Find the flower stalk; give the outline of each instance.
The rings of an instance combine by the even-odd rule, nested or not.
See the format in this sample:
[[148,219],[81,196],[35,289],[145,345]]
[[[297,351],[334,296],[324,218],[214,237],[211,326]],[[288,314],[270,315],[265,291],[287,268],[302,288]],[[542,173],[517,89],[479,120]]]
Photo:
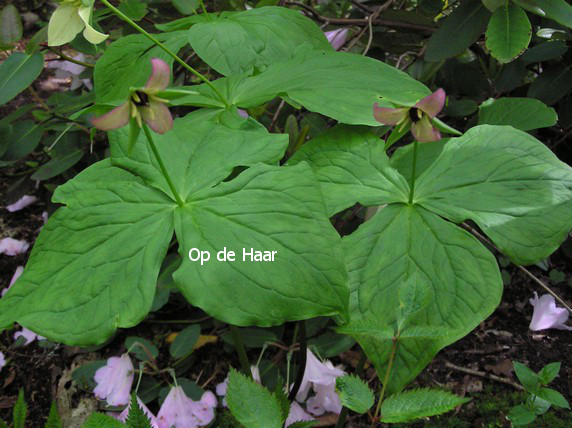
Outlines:
[[291,402],[295,398],[299,391],[303,380],[306,367],[307,359],[307,338],[305,322],[303,319],[298,322],[299,329],[300,343],[299,355],[298,360],[298,369],[295,381],[291,390],[288,397]]
[[411,185],[408,203],[410,206],[413,202],[414,192],[415,188],[416,172],[417,159],[418,151],[418,142],[414,140],[413,145],[413,153],[412,166]]
[[248,359],[241,336],[241,334],[239,330],[236,326],[229,324],[229,327],[235,347],[236,348],[241,365],[242,370],[244,375],[251,379],[252,379],[252,374],[250,366]]
[[393,364],[398,342],[398,338],[394,336],[391,350],[387,368],[383,382],[383,384],[374,414],[372,423],[371,427],[374,427],[380,416],[381,405],[383,401],[387,387]]

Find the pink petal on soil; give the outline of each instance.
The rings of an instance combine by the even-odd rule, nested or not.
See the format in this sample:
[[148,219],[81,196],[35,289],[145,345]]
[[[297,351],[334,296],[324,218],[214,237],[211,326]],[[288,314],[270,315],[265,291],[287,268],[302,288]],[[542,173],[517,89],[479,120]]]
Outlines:
[[564,330],[572,330],[572,327],[565,325],[569,315],[568,311],[564,308],[557,307],[554,297],[548,294],[543,295],[539,299],[536,291],[534,297],[529,300],[534,308],[532,319],[529,328],[533,331],[538,331],[552,328]]
[[36,196],[24,195],[24,196],[14,203],[5,207],[9,212],[15,212],[23,209],[37,201],[37,197]]
[[23,266],[18,266],[15,271],[12,277],[8,287],[3,290],[2,289],[1,296],[3,297],[8,291],[19,277],[20,277],[23,272],[24,268]]
[[97,384],[94,393],[99,399],[106,400],[109,405],[116,406],[128,405],[130,401],[131,388],[134,380],[134,369],[130,356],[126,353],[119,357],[112,357],[107,360],[107,364],[96,371],[94,378]]
[[20,254],[24,253],[29,249],[30,245],[27,241],[21,240],[17,240],[9,237],[7,238],[3,238],[0,242],[0,254],[4,254],[8,256],[16,256]]

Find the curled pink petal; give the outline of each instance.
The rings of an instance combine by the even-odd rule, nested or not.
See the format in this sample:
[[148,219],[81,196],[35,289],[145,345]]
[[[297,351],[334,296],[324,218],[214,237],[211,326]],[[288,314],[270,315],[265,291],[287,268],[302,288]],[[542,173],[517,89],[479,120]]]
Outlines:
[[196,402],[188,398],[181,387],[172,387],[164,401],[158,414],[158,420],[159,428],[169,428],[173,427],[182,428],[193,428],[207,425],[211,423],[214,418],[214,407],[210,405],[216,402],[216,398],[212,392],[205,392],[200,401]]
[[97,128],[105,131],[120,128],[128,124],[130,117],[130,106],[129,102],[125,102],[102,116],[91,119],[91,123]]
[[539,298],[535,291],[535,297],[529,300],[534,308],[532,319],[529,328],[533,331],[538,331],[552,328],[564,330],[572,330],[572,327],[565,325],[569,315],[568,311],[564,308],[557,307],[554,297],[548,294],[543,295]]
[[426,114],[431,118],[436,117],[439,112],[443,109],[445,103],[446,95],[444,90],[440,88],[435,92],[419,101],[415,106]]
[[171,72],[168,64],[162,60],[158,58],[151,58],[152,68],[152,72],[144,88],[150,89],[163,90],[167,88],[169,84],[170,80],[170,76]]
[[37,201],[37,197],[35,196],[27,195],[23,195],[19,200],[14,203],[5,207],[10,212],[15,212],[23,209]]
[[378,103],[375,103],[373,109],[373,114],[375,119],[379,122],[385,125],[396,125],[400,122],[407,117],[409,109],[407,108],[391,108],[379,107]]
[[4,254],[8,256],[16,256],[20,254],[24,253],[29,249],[30,245],[27,241],[21,240],[17,240],[9,237],[7,238],[3,238],[0,242],[0,254]]
[[15,271],[12,277],[8,287],[3,290],[2,289],[1,296],[3,297],[21,275],[23,273],[24,267],[22,266],[18,266]]
[[307,361],[306,366],[299,392],[296,396],[296,400],[300,402],[305,401],[311,387],[315,390],[317,385],[333,385],[335,390],[335,386],[336,378],[345,374],[346,373],[342,370],[333,366],[331,362],[327,360],[322,363],[308,348],[307,353]]
[[107,364],[96,371],[94,378],[97,385],[93,392],[99,399],[106,400],[109,405],[116,406],[128,405],[130,401],[131,388],[134,380],[134,367],[128,354],[126,353],[119,357],[112,357],[107,360]]
[[291,404],[289,413],[287,419],[285,423],[285,427],[288,427],[296,422],[311,421],[315,419],[310,415],[294,400]]
[[139,108],[143,121],[149,125],[152,130],[159,134],[163,134],[170,130],[173,126],[173,118],[167,106],[161,102],[150,100],[149,107],[143,107]]
[[337,50],[341,49],[345,43],[347,38],[348,28],[341,28],[336,30],[324,32],[324,34],[334,49]]
[[432,125],[428,116],[424,115],[420,120],[416,122],[411,125],[411,131],[416,141],[421,142],[432,142],[437,141],[441,139],[441,132]]

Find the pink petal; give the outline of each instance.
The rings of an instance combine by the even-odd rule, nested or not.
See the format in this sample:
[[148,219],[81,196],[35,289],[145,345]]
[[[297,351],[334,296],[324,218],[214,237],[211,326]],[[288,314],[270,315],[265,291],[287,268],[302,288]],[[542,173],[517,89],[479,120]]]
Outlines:
[[152,130],[159,134],[163,134],[170,130],[173,126],[173,118],[167,106],[161,102],[150,100],[149,107],[143,107],[139,108],[143,121],[147,123]]
[[126,353],[119,357],[112,357],[107,360],[107,364],[96,371],[94,378],[97,385],[93,392],[99,399],[106,400],[109,405],[116,406],[129,405],[131,389],[134,379],[134,369],[130,356]]
[[441,132],[432,125],[428,116],[424,115],[420,120],[412,124],[411,131],[416,141],[421,142],[432,142],[437,141],[441,139]]
[[6,206],[6,209],[10,212],[15,212],[23,209],[37,201],[37,197],[35,196],[25,195],[13,204]]
[[379,122],[386,125],[395,125],[402,121],[405,117],[406,119],[409,109],[407,108],[389,108],[379,107],[377,102],[375,103],[373,109],[374,118]]
[[30,244],[23,240],[16,240],[12,238],[3,238],[0,242],[0,254],[4,254],[8,256],[16,256],[20,254],[25,253],[29,248]]
[[1,351],[0,354],[0,372],[1,372],[3,367],[5,367],[6,363],[6,359],[3,353]]
[[152,72],[144,88],[152,89],[163,90],[167,88],[169,84],[170,80],[170,76],[171,72],[168,64],[162,60],[158,58],[151,58],[152,68]]
[[535,297],[529,300],[534,308],[532,319],[529,328],[533,331],[538,331],[552,328],[566,330],[572,330],[572,327],[565,325],[569,315],[568,311],[564,308],[557,307],[554,297],[548,294],[543,295],[539,298],[535,291]]
[[307,353],[307,360],[306,367],[299,392],[296,396],[296,400],[300,402],[304,402],[311,387],[315,389],[317,385],[329,385],[333,384],[335,389],[335,384],[336,378],[345,374],[343,370],[337,368],[329,361],[321,362],[308,348]]
[[36,340],[45,340],[45,338],[24,327],[23,327],[21,331],[18,331],[14,333],[14,338],[16,341],[19,337],[23,337],[27,340],[26,341],[25,345],[28,345]]
[[419,101],[415,106],[416,107],[426,113],[430,118],[434,118],[443,108],[445,103],[446,95],[444,90],[440,88],[435,92]]
[[336,50],[338,50],[343,47],[347,38],[348,29],[344,28],[343,29],[339,29],[331,31],[324,32],[324,34],[330,43],[332,47]]
[[297,422],[302,421],[311,421],[315,419],[310,415],[295,401],[293,401],[290,407],[290,411],[287,419],[285,423],[285,428]]
[[8,291],[19,277],[20,277],[23,272],[24,268],[23,266],[18,266],[15,271],[12,277],[8,287],[3,290],[2,289],[1,296],[3,297]]
[[105,131],[120,128],[128,124],[130,117],[130,106],[129,102],[125,102],[102,116],[91,119],[91,123],[97,128]]

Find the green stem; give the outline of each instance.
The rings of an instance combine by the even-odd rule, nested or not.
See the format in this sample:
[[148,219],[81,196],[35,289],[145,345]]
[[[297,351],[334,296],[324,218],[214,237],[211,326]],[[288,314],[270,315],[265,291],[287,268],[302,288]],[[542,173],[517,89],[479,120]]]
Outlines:
[[414,192],[415,188],[416,170],[417,161],[418,147],[418,142],[414,140],[413,147],[413,155],[412,166],[411,185],[408,204],[409,202],[410,206],[413,202]]
[[78,60],[75,59],[65,54],[50,46],[47,46],[48,49],[59,56],[62,59],[69,62],[75,63],[75,64],[90,68],[94,68],[95,66],[96,65],[92,64]]
[[226,108],[230,108],[230,105],[226,99],[206,77],[186,63],[172,51],[156,38],[145,30],[116,8],[106,0],[100,0],[106,6],[114,13],[154,43],[169,55],[182,66],[206,84],[218,97],[222,101]]
[[373,427],[377,421],[379,417],[380,410],[385,394],[390,375],[392,368],[396,351],[398,340],[394,337],[388,364],[388,365],[384,379],[382,388],[375,411],[371,427]]
[[[360,358],[357,364],[355,374],[357,377],[361,377],[367,358],[364,352],[362,351]],[[335,428],[343,428],[349,411],[348,407],[343,407],[341,412],[338,418]]]
[[300,340],[300,346],[298,360],[298,369],[296,378],[288,398],[292,401],[298,393],[302,383],[306,367],[307,359],[307,337],[306,333],[305,320],[298,321]]
[[205,14],[206,17],[209,22],[210,20],[210,15],[208,13],[203,0],[199,0],[200,6],[202,10],[203,14]]
[[142,127],[155,157],[156,158],[162,173],[179,206],[183,206],[184,204],[175,187],[173,182],[170,177],[161,157],[156,146],[154,142],[151,134],[146,124],[143,123]]
[[246,352],[244,347],[239,329],[235,326],[229,324],[229,327],[235,347],[237,351],[243,372],[248,378],[252,378],[252,374],[250,366]]

